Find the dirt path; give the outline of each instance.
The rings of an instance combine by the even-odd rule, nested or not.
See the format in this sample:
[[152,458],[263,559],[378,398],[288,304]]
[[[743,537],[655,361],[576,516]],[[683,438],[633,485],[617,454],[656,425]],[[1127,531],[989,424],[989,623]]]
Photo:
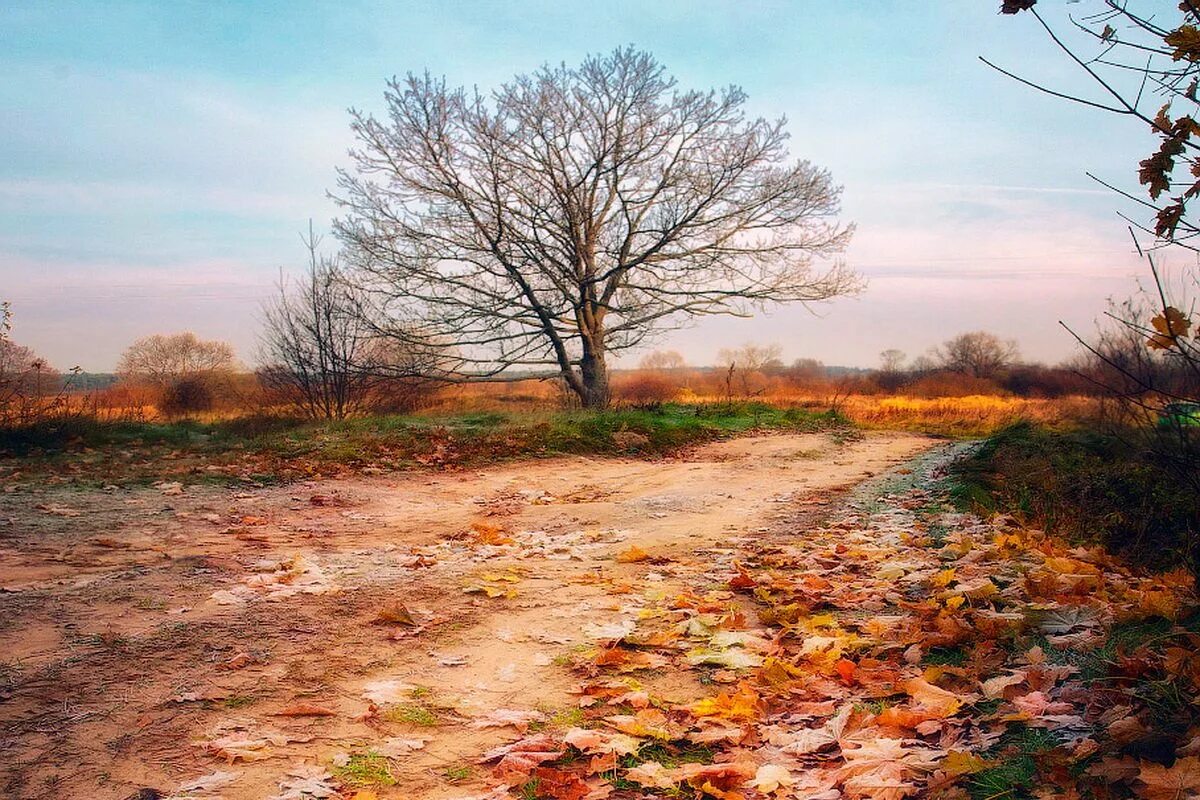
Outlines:
[[[568,725],[580,715],[574,661],[632,628],[650,601],[703,584],[715,563],[728,564],[755,535],[827,502],[830,495],[933,446],[929,439],[903,434],[873,434],[849,440],[817,434],[744,438],[703,447],[685,459],[654,462],[579,458],[523,463],[485,471],[377,477],[239,492],[167,483],[151,489],[0,494],[0,774],[5,798],[126,798],[144,786],[177,797],[321,797],[327,768],[344,779],[370,778],[378,763],[358,755],[370,749],[386,754],[401,785],[376,787],[378,797],[459,797],[482,791],[493,783],[476,761],[484,750],[511,740],[517,728]],[[646,689],[682,702],[707,693],[694,676],[652,668],[639,676]],[[312,775],[287,777],[295,765],[307,765]]]

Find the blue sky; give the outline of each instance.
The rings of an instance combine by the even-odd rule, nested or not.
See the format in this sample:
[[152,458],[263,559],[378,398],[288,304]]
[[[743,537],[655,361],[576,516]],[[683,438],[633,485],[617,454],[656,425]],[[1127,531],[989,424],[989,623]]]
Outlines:
[[[998,17],[993,0],[910,2],[544,2],[334,3],[274,2],[71,3],[52,0],[0,6],[0,295],[14,301],[17,337],[62,367],[111,368],[123,347],[142,334],[180,330],[232,341],[245,361],[254,359],[258,309],[279,273],[303,263],[299,235],[311,217],[320,229],[337,213],[326,195],[351,143],[346,108],[380,111],[386,78],[423,69],[487,89],[519,72],[631,43],[654,52],[685,88],[739,83],[757,114],[789,117],[793,154],[830,168],[843,187],[845,216],[859,227],[846,259],[871,280],[863,296],[833,302],[814,315],[789,307],[752,320],[711,319],[656,343],[681,350],[691,363],[708,363],[720,346],[751,340],[780,342],[787,358],[816,357],[830,363],[873,366],[880,350],[896,346],[914,355],[958,331],[983,327],[1018,340],[1027,357],[1054,361],[1073,352],[1059,318],[1087,331],[1109,295],[1127,295],[1142,271],[1117,210],[1131,208],[1083,175],[1086,169],[1134,190],[1136,164],[1154,145],[1143,126],[1036,94],[980,64],[979,55],[1065,88],[1090,90],[1029,17]],[[1042,3],[1046,15],[1064,29],[1085,4]]]

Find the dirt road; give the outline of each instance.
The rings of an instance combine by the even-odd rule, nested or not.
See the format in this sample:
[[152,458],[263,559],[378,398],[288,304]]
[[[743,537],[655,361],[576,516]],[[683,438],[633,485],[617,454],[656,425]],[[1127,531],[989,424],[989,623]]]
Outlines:
[[[377,752],[402,785],[375,787],[379,797],[465,797],[491,785],[476,759],[526,726],[568,726],[580,712],[571,659],[630,628],[649,598],[695,586],[717,562],[727,565],[755,535],[820,507],[835,493],[933,446],[929,439],[905,434],[870,434],[858,438],[812,435],[743,438],[707,446],[679,460],[554,459],[459,473],[394,475],[240,491],[167,483],[148,489],[6,493],[0,497],[0,772],[5,798],[125,798],[145,787],[173,797],[322,797],[327,788],[379,777]],[[649,669],[639,679],[648,689],[680,701],[706,692],[691,676]]]

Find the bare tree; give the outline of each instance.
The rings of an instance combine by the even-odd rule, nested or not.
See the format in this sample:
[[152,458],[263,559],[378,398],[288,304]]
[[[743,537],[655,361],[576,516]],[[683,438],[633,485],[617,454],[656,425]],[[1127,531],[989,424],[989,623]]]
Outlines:
[[639,361],[639,368],[645,370],[676,370],[684,368],[686,364],[685,360],[679,352],[672,350],[658,350],[648,354]]
[[208,377],[233,371],[236,363],[233,348],[226,342],[202,340],[190,331],[168,335],[156,334],[138,339],[125,350],[118,363],[117,373],[123,377],[143,381],[163,388],[183,378]]
[[781,360],[782,348],[776,343],[761,345],[752,342],[748,342],[737,348],[722,348],[718,354],[718,364],[726,373],[726,396],[732,399],[733,383],[735,379],[740,383],[742,396],[748,397],[760,394],[767,388],[762,378],[764,372],[782,369],[783,365]]
[[233,348],[226,342],[202,340],[189,331],[170,335],[157,334],[139,339],[127,348],[118,362],[117,373],[125,381],[151,387],[156,395],[155,406],[169,418],[212,409],[218,382],[228,382],[236,366]]
[[742,90],[683,91],[651,55],[630,48],[588,58],[577,67],[544,67],[531,75],[520,75],[488,95],[455,89],[426,74],[388,83],[386,120],[353,111],[355,172],[341,172],[339,201],[347,213],[337,226],[356,267],[403,330],[423,341],[453,341],[459,346],[454,369],[470,378],[558,377],[588,408],[609,403],[608,354],[641,345],[650,334],[700,314],[749,314],[767,303],[820,301],[857,289],[858,279],[834,258],[850,240],[851,228],[837,223],[840,193],[827,172],[805,161],[789,162],[783,120],[747,119]]
[[993,334],[983,331],[976,331],[957,335],[944,343],[938,351],[938,357],[943,368],[975,377],[988,379],[997,377],[1003,370],[1017,360],[1019,353],[1017,342],[1010,340],[1006,341]]
[[894,374],[898,373],[902,370],[907,357],[903,351],[894,348],[890,348],[880,352],[880,357],[881,371],[888,374]]
[[[294,284],[281,277],[275,298],[264,308],[264,330],[261,341],[263,366],[258,372],[261,383],[314,418],[339,419],[380,403],[380,393],[403,391],[414,388],[403,383],[404,379],[423,382],[417,375],[425,371],[415,348],[381,338],[373,321],[362,291],[348,280],[339,257],[320,254],[320,239],[310,230],[304,241],[310,258],[304,276]],[[404,406],[392,397],[388,407]]]

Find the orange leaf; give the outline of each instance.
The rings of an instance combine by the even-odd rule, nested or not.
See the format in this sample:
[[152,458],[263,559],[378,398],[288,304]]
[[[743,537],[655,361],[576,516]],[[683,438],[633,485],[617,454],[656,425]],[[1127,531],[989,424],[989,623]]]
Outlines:
[[635,563],[644,561],[649,558],[649,554],[634,544],[627,549],[617,554],[615,560],[619,563]]
[[415,627],[417,624],[408,609],[401,603],[396,603],[380,610],[375,618],[374,622],[378,624],[388,624]]

